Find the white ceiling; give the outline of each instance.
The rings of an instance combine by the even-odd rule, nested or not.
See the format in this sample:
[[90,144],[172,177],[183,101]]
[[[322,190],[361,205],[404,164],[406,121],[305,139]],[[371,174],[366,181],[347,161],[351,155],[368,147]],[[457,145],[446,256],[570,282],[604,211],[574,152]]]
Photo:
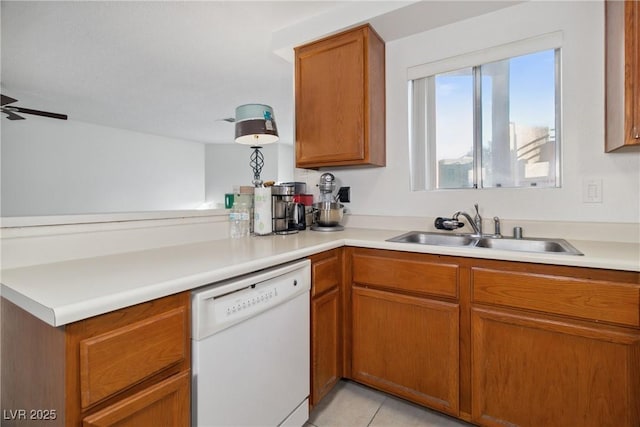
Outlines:
[[282,57],[290,57],[292,46],[362,22],[370,21],[384,39],[388,41],[513,4],[513,2],[455,1],[389,1],[367,2],[341,1],[157,1],[126,2],[122,1],[1,1],[1,75],[2,93],[20,100],[16,105],[68,114],[71,119],[177,138],[210,143],[232,142],[234,125],[219,120],[234,115],[235,106],[255,102],[270,104],[274,109],[282,141],[293,143],[293,65]]

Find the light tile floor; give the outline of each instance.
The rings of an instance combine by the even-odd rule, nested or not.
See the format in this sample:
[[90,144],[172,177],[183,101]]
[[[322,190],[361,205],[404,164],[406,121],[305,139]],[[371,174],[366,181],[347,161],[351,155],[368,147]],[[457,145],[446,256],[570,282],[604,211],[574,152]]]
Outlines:
[[470,427],[470,424],[427,409],[403,400],[350,381],[343,380],[314,408],[305,427],[389,427],[393,426],[436,427]]

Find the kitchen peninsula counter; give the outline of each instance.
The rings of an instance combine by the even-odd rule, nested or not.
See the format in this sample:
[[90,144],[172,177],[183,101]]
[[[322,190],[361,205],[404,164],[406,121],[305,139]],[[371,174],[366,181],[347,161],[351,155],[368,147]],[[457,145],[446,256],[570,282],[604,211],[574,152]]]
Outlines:
[[249,273],[342,246],[350,246],[476,258],[630,271],[640,271],[640,245],[632,243],[602,242],[579,240],[569,240],[584,256],[531,253],[478,248],[449,247],[385,242],[390,238],[401,234],[407,230],[381,230],[350,228],[344,231],[326,233],[307,231],[292,235],[253,236],[240,239],[223,239],[131,252],[2,270],[2,296],[52,326],[60,326],[118,309]]

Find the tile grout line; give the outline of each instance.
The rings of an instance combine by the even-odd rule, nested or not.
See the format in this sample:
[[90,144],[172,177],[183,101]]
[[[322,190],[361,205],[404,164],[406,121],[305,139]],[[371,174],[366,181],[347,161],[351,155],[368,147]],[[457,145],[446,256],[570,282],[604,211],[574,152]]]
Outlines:
[[388,397],[385,396],[383,400],[381,402],[375,413],[373,415],[366,427],[370,427],[371,424],[377,415],[388,398]]

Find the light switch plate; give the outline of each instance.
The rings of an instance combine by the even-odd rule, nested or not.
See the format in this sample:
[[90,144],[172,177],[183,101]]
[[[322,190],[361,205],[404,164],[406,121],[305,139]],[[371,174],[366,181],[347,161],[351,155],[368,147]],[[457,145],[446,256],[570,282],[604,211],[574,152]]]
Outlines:
[[603,184],[602,179],[585,179],[583,182],[583,203],[602,203],[602,190]]

